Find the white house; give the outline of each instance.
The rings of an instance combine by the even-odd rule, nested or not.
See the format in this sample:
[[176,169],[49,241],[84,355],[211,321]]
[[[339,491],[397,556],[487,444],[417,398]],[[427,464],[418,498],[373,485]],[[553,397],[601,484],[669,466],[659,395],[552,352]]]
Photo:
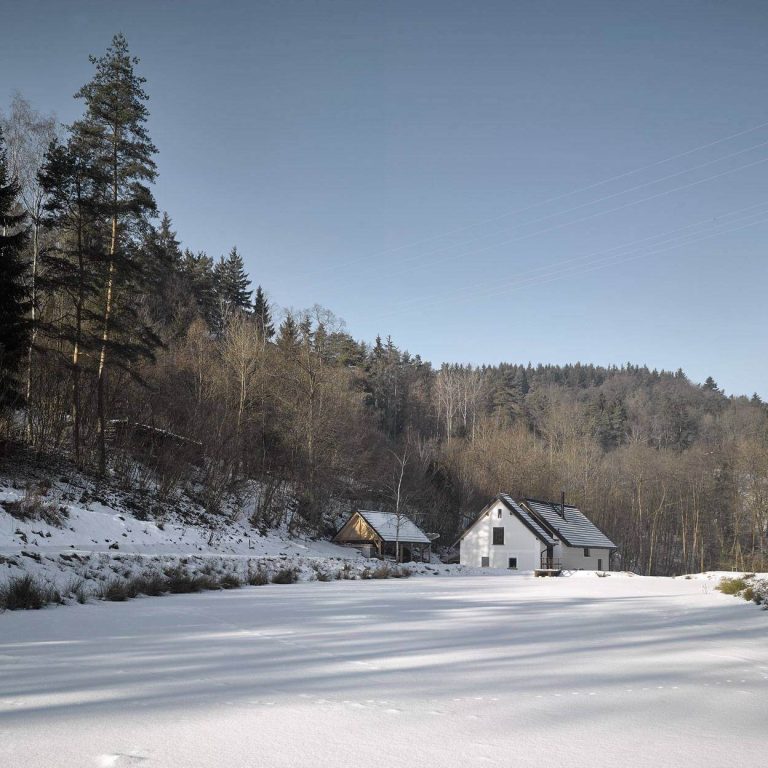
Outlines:
[[487,505],[476,519],[463,533],[459,540],[461,564],[470,566],[530,570],[540,569],[559,570],[609,570],[611,554],[617,546],[575,506],[532,499],[517,501],[507,494],[500,494]]

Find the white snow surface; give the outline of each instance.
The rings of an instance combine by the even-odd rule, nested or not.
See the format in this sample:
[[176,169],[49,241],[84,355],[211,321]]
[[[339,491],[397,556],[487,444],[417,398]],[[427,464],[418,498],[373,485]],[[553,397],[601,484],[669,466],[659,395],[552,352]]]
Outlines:
[[399,540],[405,542],[417,542],[429,544],[430,540],[421,529],[417,526],[405,515],[400,515],[398,521],[398,515],[394,513],[368,510],[358,510],[360,514],[385,542],[395,542]]
[[707,581],[612,575],[603,579],[585,571],[569,578],[539,579],[523,575],[268,585],[237,590],[9,613],[0,616],[0,750],[2,764],[16,768],[105,766],[319,768],[387,768],[422,765],[444,768],[582,766],[741,768],[764,766],[768,741],[768,614],[751,604],[716,592]]

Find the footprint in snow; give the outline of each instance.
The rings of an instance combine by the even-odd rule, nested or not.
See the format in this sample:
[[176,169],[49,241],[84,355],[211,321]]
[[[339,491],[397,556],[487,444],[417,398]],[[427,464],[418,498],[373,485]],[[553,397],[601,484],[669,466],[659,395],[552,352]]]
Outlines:
[[135,751],[128,754],[122,753],[102,754],[97,759],[97,765],[101,768],[123,768],[140,763],[149,759]]

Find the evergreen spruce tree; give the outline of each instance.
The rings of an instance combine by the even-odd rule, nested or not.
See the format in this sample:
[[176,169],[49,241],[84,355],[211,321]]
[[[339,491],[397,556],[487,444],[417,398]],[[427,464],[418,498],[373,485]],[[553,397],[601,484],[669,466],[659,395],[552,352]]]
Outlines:
[[18,185],[9,174],[3,134],[0,130],[0,406],[12,405],[19,401],[18,374],[28,343],[30,327],[28,315],[30,303],[23,281],[25,266],[22,254],[27,235],[24,226],[26,217],[17,206]]
[[296,348],[299,338],[299,330],[292,314],[288,313],[280,326],[277,342],[278,346],[285,352],[291,352]]
[[194,298],[198,310],[210,329],[217,334],[221,331],[221,316],[217,293],[213,259],[202,251],[195,253],[186,248],[181,259],[180,271]]
[[75,95],[85,101],[86,115],[72,126],[72,134],[88,153],[92,174],[106,180],[106,192],[101,203],[101,212],[109,227],[109,237],[104,258],[106,264],[101,329],[101,341],[97,366],[97,392],[99,468],[102,473],[106,470],[106,405],[105,390],[107,367],[113,363],[126,367],[141,355],[149,356],[156,341],[146,328],[138,328],[132,322],[130,300],[141,291],[136,287],[143,274],[137,256],[136,239],[149,217],[155,213],[155,202],[147,185],[155,179],[156,169],[153,157],[156,151],[145,127],[148,115],[146,104],[148,97],[143,88],[145,80],[133,71],[139,60],[131,56],[125,38],[118,33],[103,56],[89,58],[96,70],[93,79]]
[[183,299],[180,295],[182,278],[181,273],[182,254],[177,236],[168,213],[164,211],[159,227],[147,226],[140,252],[144,271],[151,287],[146,297],[152,319],[169,326],[181,308],[176,305]]
[[298,335],[302,344],[308,347],[312,345],[314,338],[314,333],[312,327],[312,322],[310,317],[308,314],[304,314],[298,325]]
[[254,299],[253,312],[255,319],[258,333],[262,340],[269,341],[275,336],[275,328],[272,319],[269,304],[260,284],[257,288]]
[[503,423],[511,423],[522,411],[525,398],[529,388],[527,376],[524,368],[502,364],[499,368],[495,386],[492,395],[494,409]]
[[214,270],[217,293],[224,308],[230,311],[235,310],[248,311],[251,307],[251,291],[247,289],[251,282],[245,270],[243,259],[234,246],[226,258],[221,257]]

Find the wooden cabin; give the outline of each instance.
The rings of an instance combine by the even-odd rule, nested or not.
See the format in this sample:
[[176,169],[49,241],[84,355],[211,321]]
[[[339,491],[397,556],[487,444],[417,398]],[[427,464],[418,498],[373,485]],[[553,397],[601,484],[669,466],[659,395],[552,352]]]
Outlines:
[[429,562],[431,557],[431,538],[405,515],[379,511],[359,510],[352,514],[333,539],[338,544],[359,548],[365,556],[384,558],[391,557],[400,562],[418,561]]

